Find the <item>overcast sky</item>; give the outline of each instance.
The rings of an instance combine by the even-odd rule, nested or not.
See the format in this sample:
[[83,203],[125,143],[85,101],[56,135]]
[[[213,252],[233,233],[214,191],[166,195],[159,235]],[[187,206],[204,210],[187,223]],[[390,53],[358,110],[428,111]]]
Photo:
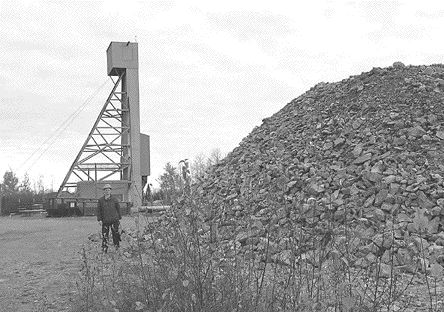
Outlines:
[[265,118],[280,110],[286,104],[320,81],[333,82],[379,67],[389,66],[396,61],[417,65],[444,62],[444,1],[240,1],[109,1],[103,2],[69,1],[0,1],[0,173],[12,168],[21,180],[27,171],[34,181],[42,176],[47,186],[57,189],[86,138],[112,86],[106,73],[106,49],[111,41],[137,41],[139,45],[141,125],[141,132],[151,135],[151,182],[157,179],[167,161],[175,164],[183,158],[193,159],[199,153],[209,154],[212,149],[220,148],[223,153],[229,152]]

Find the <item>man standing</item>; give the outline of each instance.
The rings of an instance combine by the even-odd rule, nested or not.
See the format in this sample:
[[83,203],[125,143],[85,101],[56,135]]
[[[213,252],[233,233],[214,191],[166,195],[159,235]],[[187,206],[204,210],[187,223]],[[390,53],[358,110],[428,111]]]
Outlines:
[[102,250],[106,253],[108,249],[109,230],[111,229],[112,236],[114,247],[115,245],[116,251],[119,247],[120,240],[119,227],[119,220],[121,219],[120,206],[118,201],[115,197],[111,195],[111,189],[112,189],[110,184],[105,184],[103,188],[104,192],[104,196],[98,200],[97,213],[97,219],[99,223],[102,227]]

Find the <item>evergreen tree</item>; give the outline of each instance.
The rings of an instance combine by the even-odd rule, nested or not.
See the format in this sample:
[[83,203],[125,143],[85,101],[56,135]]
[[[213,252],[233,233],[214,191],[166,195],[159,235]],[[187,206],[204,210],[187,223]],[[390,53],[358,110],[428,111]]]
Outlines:
[[160,176],[159,181],[160,187],[164,196],[164,204],[170,205],[172,202],[180,196],[183,190],[183,183],[177,169],[168,162],[165,166],[164,173]]
[[10,169],[11,170],[6,171],[3,176],[2,189],[2,195],[10,196],[15,195],[18,193],[18,183],[19,181],[14,172]]

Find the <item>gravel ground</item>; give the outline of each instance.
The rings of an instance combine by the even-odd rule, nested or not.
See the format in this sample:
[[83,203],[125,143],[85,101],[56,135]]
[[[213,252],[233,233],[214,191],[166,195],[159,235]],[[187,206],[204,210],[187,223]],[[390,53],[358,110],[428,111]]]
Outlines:
[[[100,229],[95,217],[57,218],[27,217],[14,216],[14,217],[0,217],[0,312],[9,312],[68,311],[76,292],[76,280],[80,264],[80,251],[90,233],[98,233]],[[134,219],[130,216],[124,216],[121,223],[124,228],[133,227]]]

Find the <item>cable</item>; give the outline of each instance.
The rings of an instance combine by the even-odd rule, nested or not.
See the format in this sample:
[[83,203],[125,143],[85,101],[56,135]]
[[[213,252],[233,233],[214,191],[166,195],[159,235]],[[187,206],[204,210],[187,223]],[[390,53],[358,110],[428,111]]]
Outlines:
[[[63,122],[55,132],[51,138],[52,140],[40,154],[32,163],[28,168],[29,171],[32,167],[46,152],[57,140],[63,133],[67,128],[75,119],[86,107],[89,103],[105,85],[106,81],[95,91],[95,92],[88,97],[82,105]],[[43,145],[42,143],[41,148]]]
[[78,115],[89,103],[89,102],[101,88],[103,88],[106,83],[106,80],[102,85],[81,104],[68,118],[63,121],[59,127],[55,130],[53,134],[44,141],[20,166],[20,167],[27,163],[43,146],[55,137],[62,128],[70,119],[74,117],[75,119],[74,115]]
[[[44,141],[20,166],[21,167],[26,164],[29,160],[41,150],[41,154],[33,161],[26,171],[29,171],[33,166],[44,154],[55,142],[57,139],[75,119],[86,107],[91,101],[104,87],[107,84],[108,80],[107,78],[93,93],[89,95],[85,101],[72,113],[65,119],[53,133],[53,134]],[[42,149],[46,143],[50,143],[43,150]]]

